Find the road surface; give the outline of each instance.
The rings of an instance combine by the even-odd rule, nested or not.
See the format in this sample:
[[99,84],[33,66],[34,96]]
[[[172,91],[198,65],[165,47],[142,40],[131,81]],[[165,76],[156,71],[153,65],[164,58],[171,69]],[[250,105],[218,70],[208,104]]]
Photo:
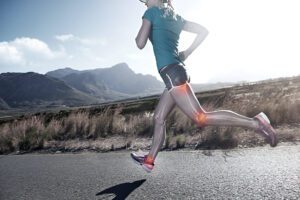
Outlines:
[[266,146],[254,148],[226,151],[217,150],[213,151],[184,151],[162,152],[158,156],[155,168],[151,174],[147,174],[143,169],[132,162],[129,156],[129,152],[95,153],[65,154],[33,154],[0,156],[0,200],[43,199],[164,199],[294,199],[300,199],[300,144],[295,145],[282,144],[275,148]]

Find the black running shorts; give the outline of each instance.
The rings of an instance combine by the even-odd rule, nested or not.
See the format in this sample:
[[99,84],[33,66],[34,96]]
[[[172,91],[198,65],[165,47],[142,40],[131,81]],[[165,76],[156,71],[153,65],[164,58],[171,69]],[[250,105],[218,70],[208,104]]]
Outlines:
[[188,75],[184,66],[180,64],[172,64],[162,67],[159,72],[165,84],[167,89],[170,90],[172,87],[181,85],[187,82],[190,82],[190,76]]

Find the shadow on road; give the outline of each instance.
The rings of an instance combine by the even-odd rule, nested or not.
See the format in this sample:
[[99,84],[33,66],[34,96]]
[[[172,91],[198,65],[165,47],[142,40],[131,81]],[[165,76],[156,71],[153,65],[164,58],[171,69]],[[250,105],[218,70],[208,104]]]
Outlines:
[[141,180],[135,181],[131,183],[129,183],[129,182],[116,185],[112,187],[106,189],[96,194],[96,196],[107,194],[115,194],[115,198],[112,199],[115,200],[122,200],[129,196],[129,194],[142,185],[146,180],[147,179],[143,179]]

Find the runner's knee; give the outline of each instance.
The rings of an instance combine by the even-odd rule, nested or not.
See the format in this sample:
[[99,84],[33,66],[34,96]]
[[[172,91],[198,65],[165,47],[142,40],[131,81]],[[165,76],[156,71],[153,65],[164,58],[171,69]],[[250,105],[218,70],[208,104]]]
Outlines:
[[207,117],[205,112],[198,112],[196,116],[196,120],[195,118],[196,122],[201,126],[199,127],[203,127],[206,126],[207,122]]

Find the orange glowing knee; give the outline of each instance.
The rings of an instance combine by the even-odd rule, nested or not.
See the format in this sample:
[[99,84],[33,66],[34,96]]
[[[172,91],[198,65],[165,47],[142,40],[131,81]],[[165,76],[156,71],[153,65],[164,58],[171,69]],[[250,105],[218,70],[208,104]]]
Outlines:
[[206,124],[207,119],[205,114],[203,113],[198,113],[197,116],[197,121],[201,126],[205,126]]

